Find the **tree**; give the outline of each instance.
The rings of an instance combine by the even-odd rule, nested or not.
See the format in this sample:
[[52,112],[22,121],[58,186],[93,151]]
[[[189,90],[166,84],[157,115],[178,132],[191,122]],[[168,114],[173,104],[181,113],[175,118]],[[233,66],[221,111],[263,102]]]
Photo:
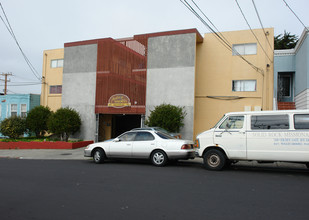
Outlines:
[[54,113],[52,113],[47,122],[48,130],[55,134],[60,135],[61,140],[69,141],[68,140],[68,139],[70,135],[75,133],[75,132],[79,131],[81,124],[81,120],[79,115],[74,109],[68,108],[60,108]]
[[180,128],[184,125],[183,121],[186,114],[183,107],[174,106],[169,104],[162,104],[160,105],[155,107],[155,108],[150,114],[145,124],[151,127],[157,127],[155,126],[161,127],[165,129],[170,132],[179,132]]
[[274,48],[277,49],[290,49],[295,48],[296,45],[298,41],[298,37],[295,35],[291,35],[290,32],[288,32],[284,31],[284,35],[280,34],[274,37]]
[[40,136],[45,134],[48,129],[47,124],[48,118],[50,117],[51,113],[51,112],[49,107],[40,106],[36,106],[36,107],[29,111],[29,112],[26,119],[26,126],[29,131],[34,132],[36,136],[36,137],[40,137]]
[[5,136],[16,139],[17,138],[26,132],[25,119],[21,117],[17,116],[12,116],[14,117],[7,118],[2,121],[0,127],[0,132]]

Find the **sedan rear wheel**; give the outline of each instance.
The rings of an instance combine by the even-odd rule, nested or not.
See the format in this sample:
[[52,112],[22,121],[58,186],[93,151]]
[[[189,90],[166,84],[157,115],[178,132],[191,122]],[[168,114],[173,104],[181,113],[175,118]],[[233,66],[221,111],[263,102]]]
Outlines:
[[104,162],[105,154],[103,150],[101,149],[97,149],[94,151],[93,158],[94,162],[97,163],[102,163]]
[[166,163],[168,158],[167,157],[166,153],[160,150],[157,150],[153,152],[151,156],[151,160],[153,165],[158,166],[164,166]]

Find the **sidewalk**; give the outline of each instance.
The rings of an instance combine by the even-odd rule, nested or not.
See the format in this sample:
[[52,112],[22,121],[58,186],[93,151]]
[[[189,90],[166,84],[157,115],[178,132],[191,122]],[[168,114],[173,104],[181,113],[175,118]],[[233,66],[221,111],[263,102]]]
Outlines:
[[90,159],[84,157],[84,152],[85,147],[81,148],[75,149],[39,149],[19,150],[0,150],[0,158],[8,158],[29,159],[43,159],[43,160],[47,159],[54,160],[81,160]]

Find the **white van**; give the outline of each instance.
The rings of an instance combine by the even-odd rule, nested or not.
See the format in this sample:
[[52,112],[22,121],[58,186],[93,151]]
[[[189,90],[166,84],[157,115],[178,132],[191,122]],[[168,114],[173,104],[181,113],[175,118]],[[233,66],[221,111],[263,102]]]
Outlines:
[[309,110],[290,110],[286,111],[233,112],[225,114],[215,127],[198,135],[196,139],[197,153],[199,157],[203,157],[205,167],[210,170],[220,170],[226,165],[237,162],[241,160],[252,160],[260,162],[278,162],[276,161],[304,163],[309,169]]

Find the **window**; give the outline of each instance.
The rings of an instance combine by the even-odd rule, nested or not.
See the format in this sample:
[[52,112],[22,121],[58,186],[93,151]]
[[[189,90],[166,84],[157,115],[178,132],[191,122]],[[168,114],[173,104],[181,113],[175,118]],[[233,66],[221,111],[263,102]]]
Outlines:
[[16,116],[17,116],[17,104],[11,104],[11,117]]
[[257,54],[257,44],[255,43],[252,43],[248,44],[234,44],[233,47],[233,55],[253,55]]
[[225,120],[224,121],[219,127],[221,129],[239,129],[243,128],[244,120],[244,116],[231,116],[229,117]]
[[135,137],[136,133],[137,132],[131,132],[129,133],[123,134],[123,135],[119,137],[119,141],[133,141]]
[[256,80],[233,80],[232,83],[232,91],[250,91],[248,92],[256,91]]
[[251,116],[251,129],[289,129],[289,119],[288,115],[262,115],[258,116]]
[[56,60],[51,60],[51,68],[58,68],[63,67],[63,59],[54,59]]
[[294,115],[294,125],[295,129],[309,129],[309,115],[307,114],[297,114],[299,115]]
[[164,139],[176,139],[176,138],[169,135],[165,133],[159,132],[159,131],[155,133],[161,138]]
[[138,132],[135,137],[135,141],[149,141],[154,140],[154,138],[152,134],[148,132]]
[[27,104],[21,104],[21,117],[26,117],[27,115]]
[[50,86],[50,94],[61,94],[62,92],[62,85],[56,85],[54,86]]

